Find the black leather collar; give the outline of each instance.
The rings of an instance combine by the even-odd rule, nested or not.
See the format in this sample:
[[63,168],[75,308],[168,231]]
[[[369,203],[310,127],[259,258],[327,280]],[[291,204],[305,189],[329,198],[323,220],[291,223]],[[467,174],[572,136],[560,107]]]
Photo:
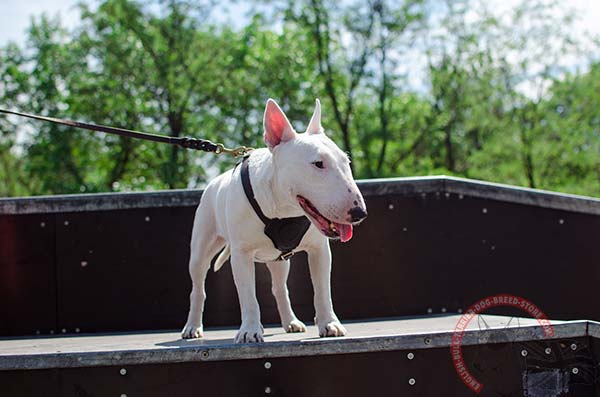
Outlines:
[[264,231],[265,235],[269,237],[275,246],[282,253],[276,260],[285,260],[292,256],[310,226],[310,220],[305,216],[287,218],[276,218],[272,219],[265,216],[255,198],[250,180],[248,160],[248,156],[242,160],[241,167],[241,178],[245,194],[252,207],[257,215],[265,225]]

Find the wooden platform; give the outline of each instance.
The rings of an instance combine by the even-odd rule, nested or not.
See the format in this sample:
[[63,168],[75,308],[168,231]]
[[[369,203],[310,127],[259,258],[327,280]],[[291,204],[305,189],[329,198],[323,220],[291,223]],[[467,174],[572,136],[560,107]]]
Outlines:
[[[192,394],[201,391],[207,395],[232,396],[321,396],[342,395],[346,396],[385,395],[435,396],[473,395],[457,374],[452,363],[450,345],[460,315],[435,315],[417,318],[394,318],[345,323],[349,332],[346,338],[318,338],[316,326],[310,326],[304,334],[287,334],[279,327],[266,327],[264,344],[232,344],[236,329],[208,329],[203,340],[182,341],[177,332],[157,332],[81,335],[0,339],[0,382],[4,394],[12,396],[155,396]],[[565,389],[569,396],[592,396],[600,393],[596,375],[600,354],[600,323],[586,321],[552,321],[554,335],[547,339],[537,320],[502,316],[483,315],[473,318],[464,336],[462,349],[466,363],[490,395],[562,396]]]
[[[600,321],[600,305],[584,303],[597,301],[600,235],[600,200],[446,177],[428,177],[365,181],[358,183],[369,208],[369,216],[356,230],[353,239],[346,244],[332,243],[332,288],[337,315],[344,320],[449,313],[457,313],[483,298],[502,291],[528,299],[555,320],[586,319]],[[9,199],[0,200],[0,337],[70,333],[131,332],[177,329],[187,317],[191,285],[188,269],[190,236],[196,207],[202,191],[183,190],[145,193],[97,194]],[[209,272],[206,283],[207,298],[204,321],[207,326],[235,326],[240,322],[239,305],[230,266],[225,265],[218,273]],[[306,321],[314,317],[313,295],[306,257],[303,253],[293,257],[288,283],[296,316]],[[266,268],[260,264],[256,273],[257,294],[264,323],[276,323],[279,317]],[[365,272],[365,263],[371,263],[375,271]]]
[[[287,334],[279,326],[265,327],[265,343],[236,345],[232,340],[236,329],[208,329],[203,339],[182,340],[177,332],[158,332],[81,335],[31,338],[0,339],[0,370],[62,368],[98,366],[150,364],[198,361],[211,361],[303,356],[445,347],[449,347],[452,335],[461,315],[447,315],[416,318],[388,319],[346,323],[349,336],[341,338],[319,338],[316,326],[309,326],[306,333]],[[472,319],[464,339],[464,345],[527,341],[544,339],[544,333],[535,319],[485,315]],[[556,337],[587,337],[589,332],[596,332],[600,337],[600,327],[598,323],[585,321],[553,321]]]
[[[348,244],[332,244],[332,288],[336,312],[350,331],[345,338],[319,338],[313,325],[304,334],[287,334],[278,326],[266,326],[264,344],[233,345],[232,341],[240,322],[240,311],[230,265],[207,277],[206,334],[203,340],[182,341],[177,331],[188,314],[190,283],[188,270],[190,231],[201,191],[186,191],[0,199],[0,395],[57,397],[206,395],[211,396],[420,396],[474,396],[454,369],[450,345],[460,313],[483,298],[503,291],[532,302],[550,318],[561,320],[586,319],[591,321],[554,321],[554,335],[549,339],[535,320],[485,315],[473,320],[462,342],[465,365],[484,386],[485,396],[600,396],[600,324],[600,305],[596,304],[599,279],[600,200],[448,177],[425,177],[358,182],[369,208],[369,216]],[[293,257],[288,283],[295,312],[302,321],[314,318],[313,292],[305,253]],[[262,320],[269,325],[279,320],[267,268],[260,263],[255,273]],[[524,314],[501,306],[493,314]]]

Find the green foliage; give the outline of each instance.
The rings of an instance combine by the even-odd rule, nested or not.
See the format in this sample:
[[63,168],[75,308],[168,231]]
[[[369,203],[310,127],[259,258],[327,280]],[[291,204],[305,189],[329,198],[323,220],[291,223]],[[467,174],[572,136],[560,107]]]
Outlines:
[[[498,18],[482,0],[378,0],[337,3],[329,0],[307,0],[295,2],[254,1],[259,8],[242,26],[209,23],[214,2],[105,0],[96,5],[81,5],[82,21],[73,31],[66,31],[57,20],[43,15],[33,20],[24,47],[10,44],[0,49],[0,103],[3,107],[174,136],[202,137],[232,145],[262,146],[262,114],[267,97],[277,99],[299,131],[305,127],[317,96],[323,103],[325,129],[352,157],[355,176],[362,178],[447,174],[590,195],[600,195],[600,64],[593,64],[588,72],[565,68],[564,59],[582,54],[569,29],[576,20],[556,2],[522,1],[509,17]],[[0,117],[0,196],[197,187],[234,161],[176,148],[9,117]],[[406,59],[416,53],[424,63],[422,84],[415,84],[405,70]],[[266,4],[271,13],[258,12]]]
[[551,95],[550,99],[544,102],[541,111],[544,117],[539,123],[541,139],[548,144],[539,146],[536,156],[547,160],[540,166],[539,177],[544,182],[543,188],[560,190],[574,193],[600,196],[600,64],[594,64],[589,72],[583,75],[568,75],[565,79],[554,84],[550,89]]

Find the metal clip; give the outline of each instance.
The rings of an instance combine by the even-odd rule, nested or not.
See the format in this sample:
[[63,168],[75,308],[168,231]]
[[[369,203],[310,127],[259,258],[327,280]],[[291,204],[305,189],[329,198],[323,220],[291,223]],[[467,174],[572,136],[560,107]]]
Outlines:
[[294,251],[289,251],[291,252],[283,253],[279,256],[279,260],[286,260],[292,257],[295,253]]
[[255,149],[248,147],[244,146],[240,146],[233,149],[227,148],[222,144],[221,143],[217,143],[216,145],[217,147],[215,151],[216,154],[220,154],[223,153],[231,155],[236,158],[239,157],[244,156],[250,152]]

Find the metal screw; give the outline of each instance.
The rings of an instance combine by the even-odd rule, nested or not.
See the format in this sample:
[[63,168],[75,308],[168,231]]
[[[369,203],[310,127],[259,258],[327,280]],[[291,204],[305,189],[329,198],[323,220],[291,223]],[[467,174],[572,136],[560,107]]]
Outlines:
[[406,232],[407,231],[407,227],[403,227],[403,232]]
[[487,208],[483,208],[482,211],[485,215],[488,211]]
[[50,330],[49,332],[50,334],[54,334],[54,330]]
[[424,343],[427,345],[431,344],[432,340],[430,337],[426,337],[425,339],[424,337]]
[[410,386],[411,385],[412,386],[413,384],[414,386],[416,382],[414,378],[410,378],[408,382]]
[[145,219],[146,222],[149,222],[150,221],[150,217],[148,216],[146,216]]
[[449,198],[450,197],[450,193],[446,192],[445,195],[446,198]]
[[119,375],[125,376],[127,374],[127,370],[125,368],[121,368],[119,372],[121,374]]
[[123,393],[119,396],[122,397],[127,397],[127,394]]
[[441,311],[442,313],[446,313],[447,309],[446,308],[442,308]]
[[421,193],[421,197],[424,198],[426,198],[426,193]]
[[393,204],[389,204],[388,207],[389,210],[393,210],[394,209],[394,205]]
[[45,222],[41,222],[40,225],[43,229],[46,225]]
[[267,361],[267,362],[264,363],[264,368],[267,369],[267,370],[271,368],[271,363]]
[[407,358],[410,360],[414,359],[414,354],[411,352],[407,354]]
[[87,261],[81,261],[81,267],[85,267],[89,264],[88,263]]
[[572,369],[572,373],[576,375],[577,375],[579,371],[578,368],[577,369],[576,367]]
[[40,335],[41,334],[40,330],[36,330],[36,335]]
[[67,226],[69,225],[69,221],[64,221],[64,225]]
[[209,352],[207,351],[202,351],[201,353],[201,357],[205,359],[209,357]]
[[522,350],[521,353],[522,356],[525,357],[529,354],[528,353],[526,350]]
[[67,331],[64,327],[61,331],[63,334],[67,332]]
[[78,333],[80,332],[80,328],[75,328],[75,332]]
[[428,308],[427,311],[428,314],[431,314],[432,312],[432,308]]
[[460,194],[459,197],[460,201],[461,200],[464,198],[463,194]]
[[551,354],[552,350],[550,347],[548,347],[545,349],[545,353],[547,354]]
[[265,386],[264,392],[265,390],[265,394],[269,394],[271,393],[271,389],[268,385],[266,388]]
[[577,349],[577,345],[574,343],[573,342],[570,346],[571,350],[575,350]]
[[491,247],[491,250],[495,250],[495,246],[493,244]]
[[564,224],[564,219],[559,219],[559,224],[562,224],[560,225]]

